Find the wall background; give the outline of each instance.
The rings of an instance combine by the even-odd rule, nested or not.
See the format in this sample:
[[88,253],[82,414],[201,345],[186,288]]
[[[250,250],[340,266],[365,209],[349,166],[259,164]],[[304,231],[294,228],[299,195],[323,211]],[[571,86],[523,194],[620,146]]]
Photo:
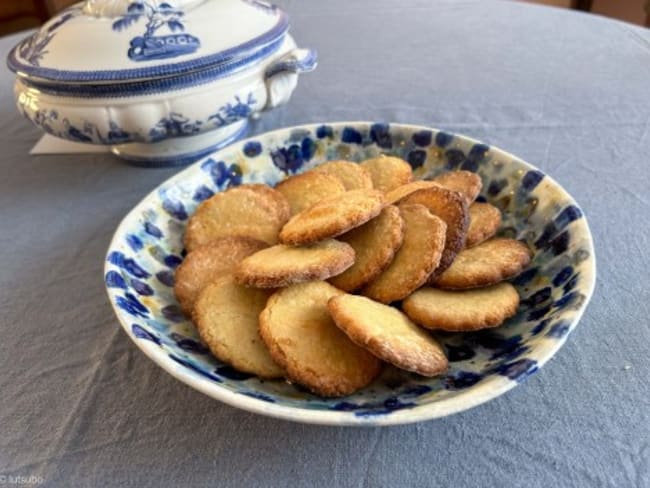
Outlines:
[[[74,3],[79,0],[0,0],[0,36],[35,27],[43,23],[53,14]],[[576,8],[587,9],[593,13],[623,20],[634,24],[650,26],[650,0],[511,0],[515,1],[522,1],[564,8]]]

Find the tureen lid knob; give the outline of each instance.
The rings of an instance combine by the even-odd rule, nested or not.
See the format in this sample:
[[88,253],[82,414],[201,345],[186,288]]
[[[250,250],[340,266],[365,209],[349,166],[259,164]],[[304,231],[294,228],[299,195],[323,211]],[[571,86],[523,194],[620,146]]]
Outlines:
[[83,9],[83,13],[90,16],[101,17],[120,17],[131,13],[135,14],[146,8],[150,8],[154,10],[169,9],[183,7],[193,4],[203,3],[206,0],[86,0]]

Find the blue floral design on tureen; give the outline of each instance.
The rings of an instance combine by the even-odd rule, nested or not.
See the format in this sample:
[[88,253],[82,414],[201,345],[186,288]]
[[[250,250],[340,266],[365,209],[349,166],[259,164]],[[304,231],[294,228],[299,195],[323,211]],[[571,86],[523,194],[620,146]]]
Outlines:
[[[145,0],[129,4],[125,15],[113,22],[112,27],[114,31],[122,31],[139,22],[141,18],[146,18],[145,32],[131,40],[127,56],[134,61],[140,61],[171,58],[178,56],[195,52],[201,46],[198,37],[185,33],[175,33],[186,29],[181,19],[184,15],[183,11],[164,2],[155,7]],[[165,27],[173,33],[165,35],[156,35],[157,31]]]

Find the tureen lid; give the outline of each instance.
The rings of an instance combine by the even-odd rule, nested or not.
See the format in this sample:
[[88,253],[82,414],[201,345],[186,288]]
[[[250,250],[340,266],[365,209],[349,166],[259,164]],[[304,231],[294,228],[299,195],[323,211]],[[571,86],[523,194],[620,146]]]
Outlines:
[[288,28],[288,18],[280,8],[260,0],[86,0],[63,11],[49,21],[37,32],[14,47],[8,58],[9,67],[21,76],[47,82],[104,83],[124,82],[172,76],[214,67],[259,52],[260,57],[269,55],[275,44],[279,45]]

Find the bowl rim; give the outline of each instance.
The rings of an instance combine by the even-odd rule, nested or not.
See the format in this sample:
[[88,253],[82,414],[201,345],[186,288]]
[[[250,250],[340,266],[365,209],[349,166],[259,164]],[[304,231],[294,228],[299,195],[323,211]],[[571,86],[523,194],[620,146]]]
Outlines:
[[[278,404],[245,395],[229,390],[174,361],[157,345],[150,341],[137,338],[133,333],[130,322],[116,306],[108,286],[103,282],[109,301],[121,326],[136,345],[147,357],[176,379],[205,394],[226,404],[246,411],[289,421],[312,424],[347,426],[380,426],[404,424],[435,419],[462,412],[487,402],[509,391],[521,382],[509,379],[504,376],[492,376],[463,391],[437,401],[391,412],[390,415],[357,415],[352,411],[320,410]],[[537,364],[527,377],[541,369],[561,348],[582,317],[594,293],[597,269],[593,237],[583,210],[575,200],[555,179],[531,164],[497,146],[489,145],[490,150],[495,150],[528,169],[540,171],[555,188],[560,196],[579,208],[583,215],[580,223],[589,247],[589,265],[583,272],[583,293],[585,298],[570,322],[568,332],[561,337],[543,341],[533,350]],[[109,271],[108,255],[116,247],[127,226],[142,206],[157,195],[158,189],[163,186],[169,186],[181,181],[207,158],[213,158],[221,152],[243,147],[247,142],[297,130],[314,130],[324,124],[333,128],[354,127],[370,128],[376,121],[335,121],[303,124],[280,128],[254,135],[218,150],[204,157],[160,183],[146,195],[121,219],[111,239],[104,261],[103,276]],[[434,127],[390,121],[389,126],[411,131],[443,131]],[[483,144],[482,142],[454,131],[454,136],[473,144]]]

